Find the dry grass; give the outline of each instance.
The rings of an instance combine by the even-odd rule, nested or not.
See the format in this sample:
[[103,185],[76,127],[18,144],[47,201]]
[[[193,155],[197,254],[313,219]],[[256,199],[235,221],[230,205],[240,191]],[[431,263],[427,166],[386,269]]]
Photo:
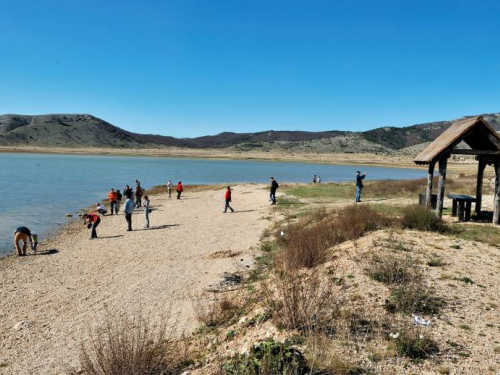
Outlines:
[[399,312],[407,314],[415,313],[428,314],[437,314],[442,306],[442,302],[432,292],[421,280],[418,279],[411,282],[405,283],[394,288],[391,292],[390,298],[386,302],[385,308],[390,312]]
[[179,359],[176,352],[171,348],[173,329],[169,329],[169,318],[162,319],[157,325],[148,318],[138,315],[131,317],[126,315],[110,314],[106,319],[103,326],[89,333],[89,339],[81,344],[80,355],[80,366],[83,374],[94,375],[154,374],[172,374],[178,369]]
[[422,206],[416,205],[412,205],[404,208],[403,215],[401,218],[401,226],[406,229],[414,229],[424,231],[430,231],[442,233],[449,231],[449,229],[442,219],[438,218],[435,214],[435,212],[428,209]]
[[220,326],[226,324],[239,315],[241,311],[241,306],[234,301],[226,298],[220,300],[215,298],[213,302],[206,304],[201,303],[195,306],[195,313],[198,320],[205,326],[209,328],[215,328]]
[[393,344],[398,354],[405,356],[415,361],[425,359],[438,352],[439,349],[436,343],[430,336],[426,329],[416,326],[408,324],[400,327],[395,334],[396,337],[393,340]]
[[369,206],[351,205],[328,215],[323,210],[316,214],[311,213],[297,222],[287,226],[285,236],[278,235],[279,248],[277,254],[276,264],[279,269],[286,270],[297,270],[303,268],[313,268],[326,261],[328,257],[328,251],[332,246],[348,240],[356,240],[368,232],[387,226],[389,221]]
[[369,263],[366,272],[372,279],[389,285],[394,284],[401,284],[410,282],[419,277],[419,272],[413,259],[407,255],[383,254],[384,255],[373,254],[369,259]]

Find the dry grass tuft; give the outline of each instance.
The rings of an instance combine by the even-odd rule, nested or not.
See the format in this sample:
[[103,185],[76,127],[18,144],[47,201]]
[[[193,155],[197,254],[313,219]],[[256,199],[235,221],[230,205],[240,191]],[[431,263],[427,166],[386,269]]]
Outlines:
[[162,319],[158,324],[154,324],[152,320],[139,315],[132,317],[125,315],[112,314],[107,316],[103,326],[96,330],[89,333],[89,339],[81,345],[79,358],[82,374],[93,375],[153,374],[169,374],[177,371],[180,360],[173,355],[175,351],[171,349],[173,329],[168,329],[169,319]]
[[403,228],[420,230],[423,231],[430,231],[442,233],[448,231],[449,229],[446,225],[443,220],[437,217],[434,212],[422,206],[416,205],[412,205],[405,208],[401,220],[401,224]]
[[227,323],[239,315],[241,311],[241,306],[234,301],[225,298],[221,300],[216,299],[212,302],[208,304],[198,304],[195,308],[195,313],[198,320],[205,326],[209,328],[215,328]]
[[384,254],[380,255],[374,254],[369,259],[369,264],[366,270],[367,274],[374,280],[387,284],[398,284],[407,283],[414,280],[419,277],[419,272],[414,261],[410,256],[406,255],[401,256],[393,254]]

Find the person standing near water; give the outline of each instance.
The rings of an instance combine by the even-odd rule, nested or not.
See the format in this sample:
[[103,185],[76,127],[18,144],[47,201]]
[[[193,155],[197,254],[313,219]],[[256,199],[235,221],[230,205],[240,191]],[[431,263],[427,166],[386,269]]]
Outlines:
[[366,172],[362,175],[360,171],[357,171],[356,174],[356,201],[357,203],[361,202],[361,193],[363,186],[363,180],[364,180],[366,176]]
[[182,191],[183,191],[183,189],[181,181],[179,181],[177,185],[177,199],[180,199]]
[[271,182],[270,195],[270,199],[272,203],[270,204],[275,205],[276,205],[276,192],[279,187],[279,185],[275,179],[273,178],[275,177],[270,177]]
[[127,184],[125,188],[124,189],[123,194],[126,198],[128,195],[128,194],[132,195],[132,188],[128,185]]
[[124,205],[123,209],[127,223],[127,231],[132,231],[132,215],[134,211],[135,205],[134,207],[134,202],[132,198],[132,194],[131,192],[125,197],[127,198]]
[[225,208],[223,212],[224,213],[226,213],[228,208],[230,209],[233,214],[235,212],[233,208],[230,205],[231,200],[232,202],[232,194],[230,186],[227,186],[227,189],[225,193]]
[[173,184],[171,180],[169,179],[167,183],[168,197],[171,198],[171,194],[173,186]]
[[135,199],[136,197],[135,206],[135,207],[140,208],[142,205],[142,198],[144,191],[141,186],[139,180],[136,180]]
[[117,189],[116,192],[117,197],[117,201],[115,206],[116,214],[118,215],[121,203],[121,201],[123,197],[119,189]]
[[98,225],[99,225],[101,220],[99,216],[100,215],[98,215],[94,213],[91,213],[83,215],[83,218],[86,225],[87,223],[88,228],[91,228],[91,240],[97,238],[97,234],[96,229]]
[[110,205],[110,209],[111,215],[116,214],[117,214],[117,194],[113,188],[112,187],[110,191],[108,194],[108,198]]
[[143,205],[145,218],[145,224],[144,229],[149,228],[149,219],[150,205],[150,201],[147,195],[145,196],[144,197],[144,201]]
[[[26,256],[27,245],[29,240],[31,248],[33,249],[33,240],[31,232],[29,228],[25,227],[18,227],[14,233],[14,244],[18,254],[18,256]],[[20,243],[22,240],[23,244],[22,249],[21,248]]]

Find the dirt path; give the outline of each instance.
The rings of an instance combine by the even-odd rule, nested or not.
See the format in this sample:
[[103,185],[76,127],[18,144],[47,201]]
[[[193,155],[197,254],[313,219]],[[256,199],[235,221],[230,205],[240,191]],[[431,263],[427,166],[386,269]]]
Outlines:
[[58,249],[57,254],[30,256],[24,258],[10,257],[0,260],[0,364],[0,374],[62,374],[68,365],[76,365],[77,349],[89,326],[94,326],[107,310],[133,312],[138,310],[159,315],[170,306],[176,312],[180,312],[180,324],[189,331],[196,327],[193,311],[193,299],[199,298],[204,289],[217,282],[225,271],[234,272],[239,267],[250,266],[261,234],[270,222],[263,218],[269,215],[267,193],[258,185],[234,186],[233,195],[235,214],[223,214],[223,190],[212,190],[195,193],[186,193],[182,200],[169,199],[164,195],[152,197],[151,230],[142,230],[144,222],[142,209],[133,215],[134,231],[127,234],[124,215],[106,216],[98,228],[98,240],[89,241],[90,232],[82,229],[66,235],[59,235],[39,250]]

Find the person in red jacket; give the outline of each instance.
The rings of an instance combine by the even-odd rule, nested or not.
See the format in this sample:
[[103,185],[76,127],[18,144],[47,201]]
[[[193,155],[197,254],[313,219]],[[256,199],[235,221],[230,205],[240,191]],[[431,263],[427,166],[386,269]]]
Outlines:
[[98,225],[99,225],[101,220],[99,215],[93,212],[88,214],[83,215],[83,218],[89,229],[90,227],[91,229],[91,239],[97,238],[97,234],[96,229]]
[[230,206],[231,198],[231,189],[229,185],[225,193],[225,206],[224,213],[226,213],[228,208],[230,209],[233,214],[235,212],[233,208]]
[[177,199],[180,199],[181,194],[183,190],[182,184],[180,180],[177,185]]

